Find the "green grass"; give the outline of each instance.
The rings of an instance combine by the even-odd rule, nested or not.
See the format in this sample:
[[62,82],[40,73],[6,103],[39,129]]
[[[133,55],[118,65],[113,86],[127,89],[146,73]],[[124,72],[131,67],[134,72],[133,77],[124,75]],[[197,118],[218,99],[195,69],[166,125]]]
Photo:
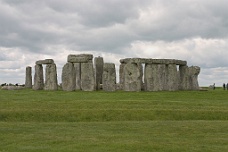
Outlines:
[[224,151],[228,151],[228,91],[224,91],[220,88],[215,90],[203,91],[151,92],[105,92],[101,91],[95,92],[84,92],[44,91],[22,90],[0,90],[0,152],[29,151],[35,152],[46,151],[108,151],[161,151],[207,151],[211,152]]

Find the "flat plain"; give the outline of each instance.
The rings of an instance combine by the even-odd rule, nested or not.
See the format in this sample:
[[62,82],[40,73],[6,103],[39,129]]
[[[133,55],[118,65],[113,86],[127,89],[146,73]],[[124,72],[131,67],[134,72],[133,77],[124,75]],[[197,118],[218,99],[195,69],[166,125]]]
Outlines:
[[121,91],[113,92],[105,92],[101,91],[89,92],[75,91],[77,92],[51,91],[34,91],[29,89],[21,90],[0,90],[0,152],[39,152],[46,151],[51,152],[92,151],[90,152],[99,151],[132,151],[159,151],[178,151],[182,152],[193,151],[206,152],[228,151],[228,91],[216,87],[216,90],[200,91],[180,91],[170,92],[166,91],[158,92],[125,92]]

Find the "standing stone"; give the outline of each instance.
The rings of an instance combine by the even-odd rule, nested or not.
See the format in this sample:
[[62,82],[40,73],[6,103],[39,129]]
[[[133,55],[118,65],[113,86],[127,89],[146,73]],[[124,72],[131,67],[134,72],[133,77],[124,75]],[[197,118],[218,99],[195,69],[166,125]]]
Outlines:
[[178,79],[178,75],[177,68],[176,64],[169,64],[166,66],[167,70],[166,68],[167,72],[166,70],[167,76],[167,90],[170,91],[174,91],[178,90],[178,86],[179,84]]
[[124,77],[124,65],[125,67],[126,63],[121,63],[119,67],[119,83],[120,87],[119,87],[121,91],[123,89]]
[[181,90],[190,90],[191,88],[190,87],[190,83],[189,70],[188,66],[184,65],[186,66],[181,66],[183,65],[179,66],[179,70],[180,82],[179,81],[180,85],[179,83],[180,89]]
[[190,67],[189,68],[190,83],[190,86],[191,90],[199,90],[198,77],[198,76],[200,72],[200,67],[196,66],[192,66]]
[[63,68],[62,71],[62,89],[65,91],[74,91],[76,87],[76,75],[75,68],[73,64],[74,63],[66,63]]
[[58,89],[57,74],[56,68],[56,64],[48,64],[46,65],[46,69],[45,76],[46,74],[45,79],[45,83],[44,90],[56,90]]
[[95,89],[95,79],[94,74],[93,63],[81,63],[81,89],[84,91],[94,91]]
[[32,67],[28,66],[26,67],[26,71],[25,84],[25,88],[32,88]]
[[43,66],[41,65],[35,65],[35,71],[34,80],[34,84],[33,89],[36,90],[43,90],[44,86],[43,70]]
[[141,91],[142,83],[141,71],[136,63],[132,63],[131,62],[127,63],[124,67],[124,81],[123,85],[124,91]]
[[103,70],[104,62],[102,57],[95,57],[94,61],[95,67],[95,72],[96,86],[96,90],[99,90],[100,88],[101,83],[102,85],[102,80]]
[[113,63],[105,63],[104,65],[102,82],[103,86],[103,90],[106,91],[115,91],[116,89],[116,73],[115,64]]
[[74,65],[76,73],[76,90],[81,90],[81,63],[74,63]]
[[145,86],[145,90],[148,91],[159,91],[166,90],[166,65],[164,64],[146,64],[145,67],[144,78]]

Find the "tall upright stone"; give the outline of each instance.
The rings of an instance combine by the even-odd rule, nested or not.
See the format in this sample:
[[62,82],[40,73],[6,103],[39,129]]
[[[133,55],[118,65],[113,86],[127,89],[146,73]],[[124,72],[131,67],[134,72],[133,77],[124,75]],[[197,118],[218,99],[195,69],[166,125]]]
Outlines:
[[198,77],[198,76],[200,72],[200,67],[196,66],[193,66],[189,67],[189,72],[190,80],[190,84],[191,90],[199,90]]
[[93,63],[91,62],[87,63],[81,63],[81,89],[84,91],[94,91],[95,89],[95,81],[94,72]]
[[102,87],[99,86],[102,84],[102,80],[103,70],[104,62],[103,57],[95,57],[94,60],[95,68],[95,72],[96,86],[96,90],[98,90]]
[[124,89],[123,88],[124,78],[124,65],[125,67],[126,63],[121,63],[119,66],[119,80],[120,90]]
[[56,64],[52,63],[54,64],[48,64],[46,65],[45,80],[44,90],[58,90],[58,89],[57,75]]
[[41,65],[35,65],[35,71],[34,80],[34,84],[33,89],[36,90],[43,90],[44,86],[43,70],[43,66]]
[[166,70],[167,76],[167,82],[166,80],[167,84],[167,90],[170,91],[177,91],[179,87],[178,75],[177,68],[176,64],[168,64],[167,66],[166,64],[167,72]]
[[180,81],[179,79],[180,83],[179,81],[180,90],[188,90],[192,89],[190,87],[190,82],[189,71],[189,67],[186,65],[181,66],[183,65],[179,66],[179,71]]
[[124,80],[123,87],[124,91],[141,91],[142,83],[142,79],[141,75],[142,76],[140,68],[139,68],[137,63],[133,63],[129,62],[124,66]]
[[81,90],[81,63],[74,63],[74,65],[76,73],[76,90]]
[[76,87],[76,75],[75,68],[73,63],[66,63],[63,68],[62,71],[62,89],[65,91],[74,91]]
[[28,66],[26,68],[25,84],[25,88],[32,88],[32,67]]
[[145,90],[148,91],[161,91],[166,90],[166,65],[164,64],[145,64],[144,80],[145,84]]
[[116,89],[116,73],[115,64],[113,63],[104,63],[103,76],[102,80],[103,88],[104,91],[115,91]]

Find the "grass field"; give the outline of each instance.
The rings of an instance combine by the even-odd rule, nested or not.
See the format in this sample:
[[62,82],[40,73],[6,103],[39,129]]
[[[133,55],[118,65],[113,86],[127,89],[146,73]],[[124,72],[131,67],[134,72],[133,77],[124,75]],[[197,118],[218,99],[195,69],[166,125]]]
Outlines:
[[228,92],[221,89],[202,91],[152,92],[105,92],[101,91],[97,92],[84,92],[44,91],[22,90],[0,90],[0,152],[39,152],[46,151],[50,152],[87,151],[116,151],[120,152],[125,151],[159,151],[178,151],[182,152],[189,151],[224,152],[228,151]]

